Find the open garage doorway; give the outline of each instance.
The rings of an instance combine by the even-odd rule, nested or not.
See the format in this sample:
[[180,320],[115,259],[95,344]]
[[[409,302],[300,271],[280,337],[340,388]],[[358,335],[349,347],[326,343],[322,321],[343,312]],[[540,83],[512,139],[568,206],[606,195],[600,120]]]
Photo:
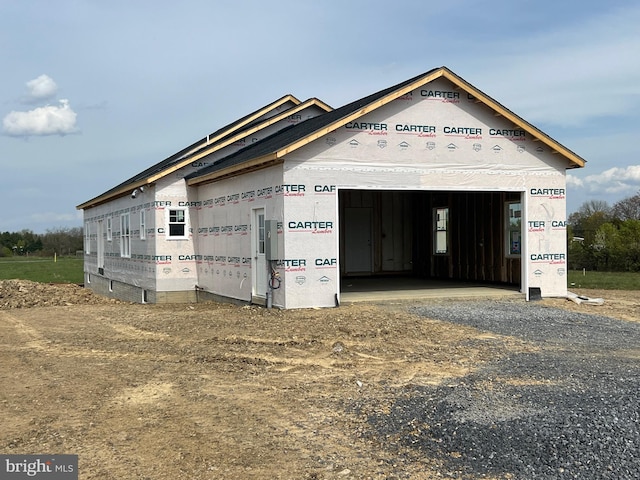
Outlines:
[[340,266],[341,293],[370,288],[391,290],[428,288],[488,286],[520,290],[521,276],[520,241],[522,237],[521,192],[463,192],[339,189]]

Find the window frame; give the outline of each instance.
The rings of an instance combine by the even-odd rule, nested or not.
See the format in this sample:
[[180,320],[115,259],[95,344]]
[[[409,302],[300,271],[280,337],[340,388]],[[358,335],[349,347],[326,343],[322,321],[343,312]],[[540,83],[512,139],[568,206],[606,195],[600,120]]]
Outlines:
[[[171,208],[167,210],[167,223],[166,234],[167,238],[172,239],[184,239],[188,238],[188,216],[186,208]],[[172,234],[172,226],[183,226],[183,234]],[[177,219],[172,222],[172,212],[182,212],[182,221]]]
[[91,253],[91,238],[90,240],[91,228],[90,229],[91,222],[86,221],[84,227],[84,251],[87,255]]
[[112,217],[107,217],[107,226],[106,230],[107,236],[107,241],[111,241],[113,240],[112,221]]
[[140,209],[140,240],[146,240],[146,212],[143,208],[141,211]]
[[123,258],[131,258],[131,234],[130,213],[125,213],[120,216],[120,256]]
[[[508,258],[521,258],[522,250],[522,240],[523,236],[522,223],[522,202],[519,200],[510,200],[505,202],[505,220],[504,224],[505,238],[505,256]],[[515,228],[512,219],[518,218],[519,227]],[[516,210],[511,208],[512,205],[517,205],[520,207]],[[511,215],[512,211],[517,211],[520,215]],[[516,238],[516,242],[514,245],[514,236]],[[513,247],[517,244],[517,250]],[[512,234],[517,233],[517,236]]]

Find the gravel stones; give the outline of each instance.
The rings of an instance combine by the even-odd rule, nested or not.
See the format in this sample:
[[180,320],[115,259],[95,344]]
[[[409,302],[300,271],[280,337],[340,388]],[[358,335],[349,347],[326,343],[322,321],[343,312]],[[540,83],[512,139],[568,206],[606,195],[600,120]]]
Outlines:
[[434,456],[442,462],[442,475],[457,478],[565,478],[640,479],[640,324],[593,315],[582,314],[520,301],[469,302],[463,301],[417,306],[412,311],[420,316],[474,327],[485,332],[522,339],[531,343],[534,348],[521,352],[507,352],[469,375],[446,385],[430,386],[413,386],[389,393],[392,398],[390,408],[382,412],[363,403],[355,406],[355,410],[365,416],[368,426],[359,433],[387,448],[412,456]]

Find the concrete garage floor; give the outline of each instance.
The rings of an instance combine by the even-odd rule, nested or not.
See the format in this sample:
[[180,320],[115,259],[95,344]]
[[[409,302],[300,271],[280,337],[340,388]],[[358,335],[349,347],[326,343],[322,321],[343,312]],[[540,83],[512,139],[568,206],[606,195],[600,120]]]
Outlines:
[[470,297],[479,298],[491,298],[502,297],[525,298],[525,294],[520,292],[518,287],[492,284],[470,283],[421,279],[410,277],[382,276],[384,277],[341,277],[341,285],[340,304],[347,304],[361,302],[377,302],[394,300],[399,301],[406,301],[426,299],[441,299]]

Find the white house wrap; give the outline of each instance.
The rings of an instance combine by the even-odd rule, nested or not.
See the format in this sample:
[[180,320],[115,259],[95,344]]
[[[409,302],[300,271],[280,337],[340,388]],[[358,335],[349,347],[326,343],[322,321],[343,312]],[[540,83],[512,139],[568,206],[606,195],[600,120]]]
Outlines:
[[323,307],[339,305],[341,284],[348,276],[401,276],[516,285],[527,295],[566,296],[566,169],[585,166],[584,160],[447,69],[442,67],[334,110],[315,98],[303,103],[289,95],[208,136],[113,189],[77,207],[84,210],[86,235],[85,262],[86,285],[104,294],[143,302],[182,301],[215,298],[270,304],[284,308]]

